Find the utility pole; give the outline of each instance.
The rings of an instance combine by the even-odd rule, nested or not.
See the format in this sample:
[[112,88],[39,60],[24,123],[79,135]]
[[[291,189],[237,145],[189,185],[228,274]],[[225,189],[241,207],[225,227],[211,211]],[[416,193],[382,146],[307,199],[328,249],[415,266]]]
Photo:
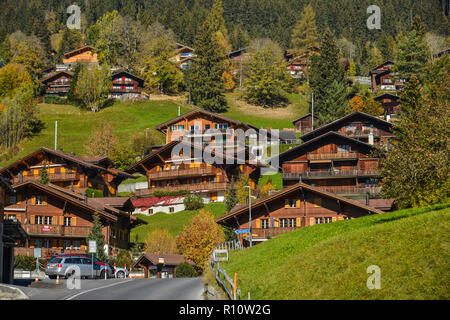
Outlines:
[[311,124],[312,128],[311,129],[313,132],[314,128],[314,94],[312,91],[312,106],[311,111],[312,109],[311,113],[312,117],[311,118]]
[[250,239],[249,237],[250,243],[250,247],[252,247],[252,224],[251,207],[251,186],[244,186],[249,189],[249,194],[248,198],[249,204],[249,229]]
[[57,150],[57,136],[58,124],[56,120],[55,123],[55,142],[54,149]]

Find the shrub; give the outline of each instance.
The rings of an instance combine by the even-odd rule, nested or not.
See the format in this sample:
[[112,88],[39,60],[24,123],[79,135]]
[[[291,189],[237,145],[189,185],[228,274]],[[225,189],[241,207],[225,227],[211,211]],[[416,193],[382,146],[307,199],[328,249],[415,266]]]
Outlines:
[[103,191],[101,190],[87,188],[86,191],[85,191],[88,197],[93,198],[91,197],[98,198],[102,198],[103,196]]
[[[14,259],[14,268],[19,269],[30,271],[37,269],[36,268],[36,260],[37,259],[32,256],[20,255],[16,255]],[[40,258],[39,261],[41,264],[45,264],[45,259]]]
[[204,207],[204,203],[202,198],[200,195],[196,195],[190,194],[185,197],[184,200],[185,209],[190,210],[195,210],[200,209]]
[[197,277],[198,275],[197,271],[196,270],[193,266],[186,262],[183,262],[176,267],[176,277],[178,278],[182,278]]
[[44,103],[49,104],[67,104],[67,100],[58,96],[52,95],[46,95],[44,98]]

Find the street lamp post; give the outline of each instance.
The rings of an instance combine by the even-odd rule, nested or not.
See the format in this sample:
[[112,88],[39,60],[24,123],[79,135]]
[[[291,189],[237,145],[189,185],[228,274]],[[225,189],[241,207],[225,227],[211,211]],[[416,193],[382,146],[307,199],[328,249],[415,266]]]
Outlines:
[[250,242],[250,247],[252,247],[252,224],[251,207],[251,197],[252,199],[251,192],[251,187],[249,186],[245,186],[249,191],[248,202],[249,200],[249,224]]

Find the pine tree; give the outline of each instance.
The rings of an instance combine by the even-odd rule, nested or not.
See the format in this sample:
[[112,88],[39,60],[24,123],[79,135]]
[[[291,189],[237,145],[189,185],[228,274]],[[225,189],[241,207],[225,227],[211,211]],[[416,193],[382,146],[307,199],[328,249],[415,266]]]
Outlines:
[[186,79],[187,87],[190,93],[192,101],[197,106],[213,112],[223,112],[227,110],[227,106],[224,94],[225,90],[222,76],[224,71],[223,67],[224,61],[227,57],[223,47],[219,45],[217,39],[214,35],[210,24],[207,19],[198,32],[194,46],[196,49],[196,56],[186,73]]
[[92,241],[96,241],[97,247],[97,251],[96,255],[99,260],[104,261],[106,260],[106,256],[104,248],[105,244],[105,240],[104,236],[102,232],[102,226],[99,214],[96,211],[93,216],[93,224],[90,230],[89,234],[86,239],[86,242]]
[[226,212],[230,212],[231,209],[235,207],[238,202],[237,193],[237,191],[234,180],[231,183],[229,190],[228,188],[225,195],[225,202]]
[[51,181],[50,180],[47,168],[47,162],[45,159],[44,163],[43,168],[42,168],[40,177],[39,182],[42,184],[47,184]]
[[295,26],[293,32],[291,41],[292,47],[297,55],[303,54],[309,50],[309,48],[318,46],[318,33],[315,18],[315,14],[312,7],[309,3],[303,10],[301,14],[300,19]]
[[399,45],[398,59],[396,63],[393,68],[400,73],[400,77],[407,80],[413,75],[420,75],[423,69],[427,62],[428,56],[428,50],[424,42],[417,34],[415,30],[412,30],[408,35]]

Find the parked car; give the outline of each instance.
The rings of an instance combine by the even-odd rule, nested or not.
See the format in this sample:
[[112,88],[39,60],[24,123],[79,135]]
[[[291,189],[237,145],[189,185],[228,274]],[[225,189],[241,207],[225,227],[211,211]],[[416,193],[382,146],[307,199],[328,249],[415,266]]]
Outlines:
[[130,271],[124,268],[119,267],[115,266],[113,266],[110,264],[109,263],[109,267],[113,269],[115,278],[123,279],[130,276]]
[[113,270],[106,263],[102,262],[96,258],[94,258],[94,264],[91,258],[85,255],[71,255],[57,255],[52,257],[47,263],[45,270],[45,274],[49,276],[50,279],[54,279],[58,276],[67,278],[71,275],[75,273],[75,269],[72,267],[77,266],[80,270],[80,278],[105,278],[105,268],[107,273],[107,277],[113,277],[114,275]]

